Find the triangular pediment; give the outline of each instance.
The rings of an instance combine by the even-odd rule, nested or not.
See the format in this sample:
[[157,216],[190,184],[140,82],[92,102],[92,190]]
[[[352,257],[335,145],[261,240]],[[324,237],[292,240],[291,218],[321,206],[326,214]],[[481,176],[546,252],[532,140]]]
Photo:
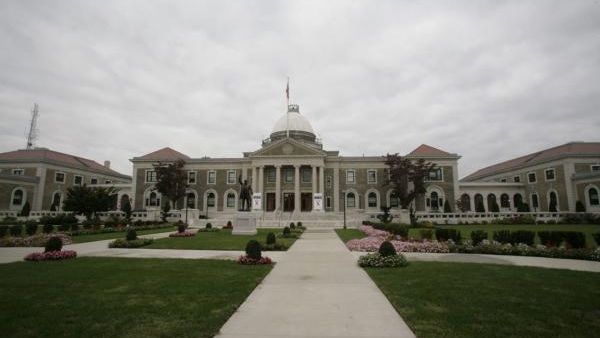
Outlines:
[[291,156],[289,157],[298,156],[325,156],[326,154],[324,151],[311,147],[293,139],[287,138],[266,145],[261,149],[254,152],[250,155],[251,157],[264,156]]

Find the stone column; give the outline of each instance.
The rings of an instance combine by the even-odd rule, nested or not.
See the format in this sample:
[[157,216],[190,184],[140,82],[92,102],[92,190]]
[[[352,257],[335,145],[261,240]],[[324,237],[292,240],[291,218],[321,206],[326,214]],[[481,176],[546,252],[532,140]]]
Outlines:
[[264,183],[263,185],[264,175],[264,166],[260,166],[259,168],[259,172],[257,192],[263,193],[264,189]]
[[277,165],[275,166],[276,170],[276,177],[275,196],[275,200],[276,198],[275,205],[275,211],[279,211],[281,207],[281,165]]
[[252,172],[251,185],[253,193],[256,192],[257,192],[257,174],[256,167],[254,166],[252,166]]
[[325,177],[324,172],[325,174],[325,168],[324,166],[320,166],[319,169],[319,192],[323,194],[324,194],[325,190]]
[[295,170],[294,177],[295,184],[294,185],[295,190],[294,197],[294,213],[299,212],[301,211],[300,198],[300,165],[294,165]]
[[314,165],[312,165],[312,193],[314,194],[318,192],[317,189],[317,167]]
[[340,195],[339,174],[339,168],[334,168],[333,171],[333,191],[334,211],[339,213],[340,209]]

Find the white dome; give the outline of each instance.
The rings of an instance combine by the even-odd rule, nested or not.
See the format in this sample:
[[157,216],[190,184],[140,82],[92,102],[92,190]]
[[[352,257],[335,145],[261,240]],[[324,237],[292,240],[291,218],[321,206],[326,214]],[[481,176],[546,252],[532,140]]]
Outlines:
[[297,111],[288,111],[288,113],[280,118],[275,124],[273,128],[272,133],[274,133],[288,130],[293,131],[301,131],[313,134],[315,134],[311,125],[308,120]]

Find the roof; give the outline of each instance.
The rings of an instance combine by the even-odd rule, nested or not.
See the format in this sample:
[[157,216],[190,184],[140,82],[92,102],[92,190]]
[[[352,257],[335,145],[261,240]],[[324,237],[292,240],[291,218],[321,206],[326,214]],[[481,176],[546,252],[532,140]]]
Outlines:
[[28,162],[41,162],[74,168],[98,173],[130,179],[131,177],[120,173],[108,168],[103,165],[92,160],[43,148],[37,148],[29,150],[19,150],[2,153],[0,153],[0,162],[17,162],[21,163]]
[[472,181],[508,171],[531,166],[550,161],[570,157],[587,157],[596,156],[600,157],[600,142],[571,142],[562,145],[550,148],[489,166],[479,170],[463,178],[461,181]]
[[310,123],[307,118],[300,114],[299,109],[297,105],[290,105],[287,114],[279,118],[275,124],[272,130],[272,134],[278,132],[290,130],[297,131],[301,131],[309,133],[315,135],[314,131]]
[[456,156],[456,154],[452,154],[437,148],[424,144],[423,144],[418,147],[406,155],[407,156],[424,156],[429,157],[442,156],[440,157]]
[[149,161],[173,161],[182,159],[187,161],[190,157],[173,149],[169,147],[166,147],[147,154],[140,157],[136,157],[132,160]]

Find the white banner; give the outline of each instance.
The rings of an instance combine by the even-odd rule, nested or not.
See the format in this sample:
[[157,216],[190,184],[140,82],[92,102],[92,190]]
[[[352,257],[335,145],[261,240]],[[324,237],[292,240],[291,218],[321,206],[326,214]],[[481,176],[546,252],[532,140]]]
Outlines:
[[314,193],[313,196],[313,211],[323,211],[323,194],[321,193]]
[[254,193],[252,197],[252,210],[262,210],[262,194],[260,193]]

